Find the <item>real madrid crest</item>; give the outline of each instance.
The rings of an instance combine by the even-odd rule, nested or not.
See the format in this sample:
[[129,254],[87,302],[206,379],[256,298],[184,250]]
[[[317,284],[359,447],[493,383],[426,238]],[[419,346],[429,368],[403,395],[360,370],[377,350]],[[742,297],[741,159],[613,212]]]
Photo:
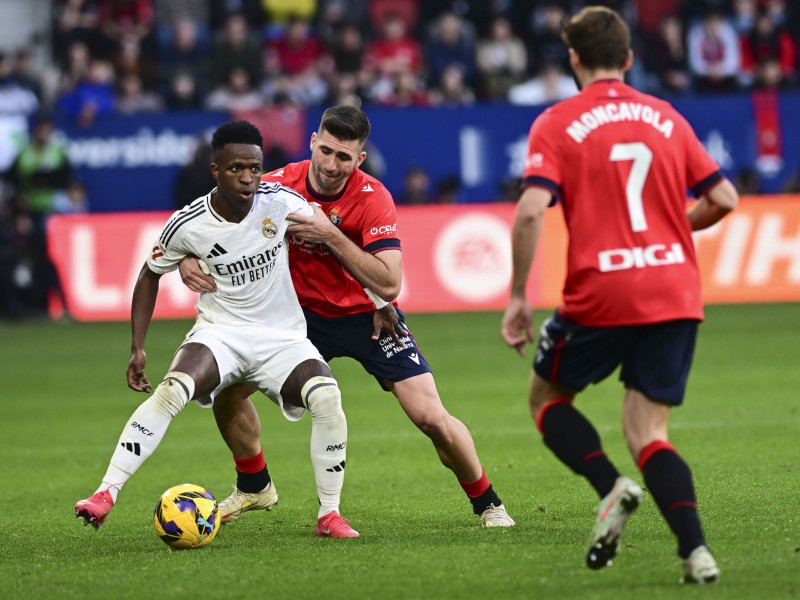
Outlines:
[[337,208],[333,208],[329,213],[329,217],[332,223],[338,227],[339,227],[342,220],[340,216],[338,214],[338,210]]
[[266,238],[271,239],[276,236],[278,232],[278,228],[270,218],[265,218],[262,222],[262,233]]

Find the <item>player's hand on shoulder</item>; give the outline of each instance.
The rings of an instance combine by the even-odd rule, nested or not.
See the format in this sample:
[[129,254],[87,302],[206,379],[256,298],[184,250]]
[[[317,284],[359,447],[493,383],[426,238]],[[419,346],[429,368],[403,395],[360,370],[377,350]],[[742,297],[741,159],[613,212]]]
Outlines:
[[372,336],[373,340],[379,340],[382,330],[390,335],[395,345],[401,348],[407,347],[400,339],[407,334],[400,324],[399,315],[392,304],[390,303],[380,309],[376,309],[373,313],[373,324],[374,328]]
[[534,342],[533,325],[533,311],[531,306],[525,299],[512,298],[507,307],[502,320],[501,329],[501,334],[507,345],[517,350],[520,356],[525,356],[525,344]]
[[182,282],[191,290],[198,293],[209,292],[207,293],[216,292],[216,284],[214,280],[210,275],[210,271],[207,265],[195,256],[190,255],[182,259],[179,264],[178,268]]
[[144,372],[146,361],[146,352],[142,349],[133,352],[127,368],[127,377],[128,387],[135,391],[144,392],[148,393],[152,390],[152,386]]
[[287,233],[297,236],[308,242],[319,244],[326,244],[338,230],[326,214],[318,204],[312,202],[313,215],[290,214],[287,218],[298,224],[288,226]]

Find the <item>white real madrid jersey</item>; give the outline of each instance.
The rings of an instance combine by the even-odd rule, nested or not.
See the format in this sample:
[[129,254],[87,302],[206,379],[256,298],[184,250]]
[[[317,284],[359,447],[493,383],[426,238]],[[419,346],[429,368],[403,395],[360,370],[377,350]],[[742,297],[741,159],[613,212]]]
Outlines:
[[254,323],[282,330],[293,330],[305,335],[305,321],[292,282],[288,266],[288,250],[284,237],[289,224],[286,219],[288,214],[313,215],[313,209],[300,194],[279,184],[261,182],[248,215],[238,224],[223,219],[211,206],[212,192],[171,215],[146,263],[153,272],[163,274],[177,269],[178,263],[188,255],[195,255],[207,263],[216,282],[217,292],[203,293],[195,305],[199,316],[208,322],[233,324]]

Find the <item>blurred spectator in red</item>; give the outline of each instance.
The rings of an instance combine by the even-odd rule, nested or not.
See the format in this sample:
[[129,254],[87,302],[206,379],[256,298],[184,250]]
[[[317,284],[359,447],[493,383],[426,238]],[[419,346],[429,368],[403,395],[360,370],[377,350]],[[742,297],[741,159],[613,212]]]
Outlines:
[[102,33],[115,45],[124,38],[133,37],[140,41],[150,35],[154,27],[154,10],[152,0],[100,0],[98,15],[98,25]]
[[756,72],[759,66],[767,61],[778,66],[779,85],[787,85],[796,81],[797,73],[797,45],[791,34],[782,27],[777,25],[770,14],[765,10],[760,10],[757,15],[754,27],[749,34],[742,37],[742,74],[741,81],[746,84],[753,82],[756,78]]
[[509,20],[504,17],[496,17],[492,22],[488,37],[478,41],[476,49],[476,60],[479,77],[479,89],[481,97],[490,100],[505,100],[511,87],[524,79],[527,67],[527,52],[523,41],[513,33]]
[[437,106],[447,107],[468,106],[474,104],[475,100],[475,96],[472,90],[466,83],[464,73],[460,65],[453,64],[446,67],[440,76],[439,83],[431,92],[432,105]]
[[713,8],[706,10],[701,21],[691,26],[687,36],[687,49],[689,66],[698,90],[704,92],[716,92],[729,91],[736,88],[736,81],[741,65],[740,43],[736,31],[720,10]]
[[676,15],[668,15],[662,19],[656,35],[649,40],[646,47],[645,68],[649,75],[656,80],[655,90],[668,93],[682,93],[688,91],[692,85],[692,81],[689,70],[687,50],[684,41],[682,21]]
[[381,97],[391,93],[396,78],[401,72],[410,71],[420,75],[423,64],[423,58],[420,45],[408,32],[406,21],[398,15],[392,13],[385,16],[380,31],[379,37],[368,45],[364,58],[365,68],[372,82],[372,94],[376,97]]
[[268,43],[265,52],[265,68],[266,78],[261,90],[269,99],[287,98],[293,102],[304,106],[317,105],[327,96],[327,87],[322,75],[332,70],[332,61],[325,53],[322,45],[311,31],[308,23],[300,19],[292,19],[287,25],[283,34]]
[[446,70],[453,65],[460,69],[462,78],[467,86],[472,86],[475,81],[476,65],[475,67],[476,34],[472,24],[453,13],[448,12],[441,15],[431,29],[426,50],[428,77],[430,83],[440,82]]
[[416,74],[411,71],[405,70],[398,74],[394,81],[394,85],[391,92],[382,97],[376,99],[378,103],[384,106],[401,107],[408,107],[412,106],[417,107],[431,106],[433,102],[431,94],[426,88],[424,80]]
[[213,45],[211,56],[211,67],[212,89],[227,84],[230,79],[230,73],[235,69],[240,68],[246,70],[250,80],[255,87],[259,84],[263,76],[263,61],[259,30],[252,29],[243,15],[238,13],[233,13],[228,16],[221,31],[217,33]]
[[632,3],[635,9],[636,19],[636,23],[640,32],[648,38],[655,36],[658,32],[662,22],[667,16],[680,14],[683,2],[683,0],[634,0]]
[[57,110],[64,116],[71,119],[83,127],[91,127],[98,118],[112,114],[115,108],[114,76],[112,67],[108,61],[100,59],[93,59],[90,63],[89,71],[87,77],[79,82],[73,89],[61,95],[57,100]]
[[[369,18],[373,30],[377,32],[381,32],[388,17],[391,16],[399,18],[403,21],[406,30],[409,34],[413,34],[419,22],[420,8],[418,0],[368,0],[368,10]],[[432,0],[426,0],[423,5],[430,3]]]
[[573,78],[566,74],[562,69],[559,63],[553,63],[542,67],[540,74],[525,82],[514,86],[509,90],[508,99],[512,105],[549,105],[570,97],[578,93],[578,89]]
[[256,110],[264,106],[264,100],[260,92],[252,86],[248,71],[240,67],[236,67],[230,70],[228,84],[217,88],[207,96],[205,104],[207,109],[231,112],[249,111]]
[[116,103],[115,107],[117,112],[121,114],[133,114],[145,112],[158,112],[163,111],[166,107],[163,97],[153,91],[145,90],[140,77],[134,73],[129,73],[119,77],[118,84]]

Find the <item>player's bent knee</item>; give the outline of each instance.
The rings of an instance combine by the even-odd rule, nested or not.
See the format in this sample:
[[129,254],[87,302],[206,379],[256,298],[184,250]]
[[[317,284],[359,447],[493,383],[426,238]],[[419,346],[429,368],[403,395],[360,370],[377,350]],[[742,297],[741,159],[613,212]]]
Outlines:
[[301,395],[304,403],[312,414],[313,419],[338,418],[342,413],[341,394],[336,380],[330,377],[320,376],[316,376],[309,379],[304,385],[301,391]]
[[185,373],[174,371],[167,373],[164,379],[157,387],[152,397],[152,399],[165,413],[174,418],[190,401],[194,393],[195,385],[193,379]]
[[450,429],[450,421],[455,418],[445,412],[444,413],[428,414],[424,414],[417,418],[413,419],[415,424],[425,435],[433,440],[448,443],[452,436]]

